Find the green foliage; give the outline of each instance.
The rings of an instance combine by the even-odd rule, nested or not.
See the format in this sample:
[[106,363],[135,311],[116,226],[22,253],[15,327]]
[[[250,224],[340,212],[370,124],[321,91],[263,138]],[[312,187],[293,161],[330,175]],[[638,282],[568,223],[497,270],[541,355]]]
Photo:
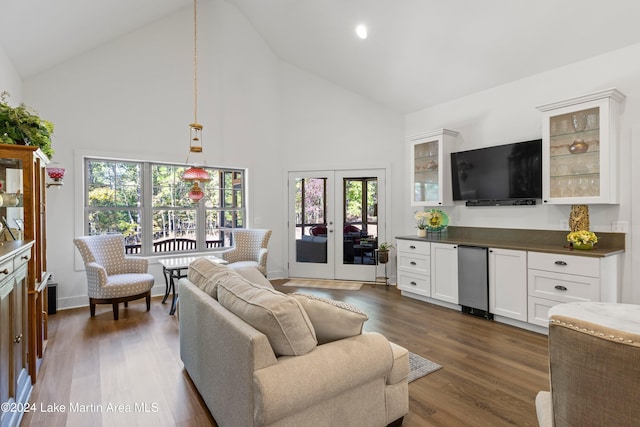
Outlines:
[[387,242],[383,242],[378,245],[378,247],[379,251],[383,252],[384,251],[388,251],[395,246]]
[[8,92],[5,91],[0,93],[0,142],[6,144],[12,144],[36,146],[49,158],[53,157],[54,151],[51,145],[51,139],[54,129],[53,123],[42,119],[29,107],[22,103],[16,107],[12,107],[6,102],[9,96]]

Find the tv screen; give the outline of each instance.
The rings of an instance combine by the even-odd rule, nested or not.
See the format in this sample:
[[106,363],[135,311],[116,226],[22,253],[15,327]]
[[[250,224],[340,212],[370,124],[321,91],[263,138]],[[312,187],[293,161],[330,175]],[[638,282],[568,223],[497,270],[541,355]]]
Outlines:
[[542,195],[542,139],[451,153],[451,160],[453,196],[453,200],[499,200],[522,199],[540,199]]

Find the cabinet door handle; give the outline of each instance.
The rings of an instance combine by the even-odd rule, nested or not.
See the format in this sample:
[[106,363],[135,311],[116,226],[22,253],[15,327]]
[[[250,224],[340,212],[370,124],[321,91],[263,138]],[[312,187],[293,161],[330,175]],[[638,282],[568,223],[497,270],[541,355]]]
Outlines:
[[416,262],[412,261],[411,260],[410,264],[415,266],[416,264]]
[[5,270],[0,271],[0,273],[4,274],[6,274],[4,275],[9,274],[9,272],[8,268],[3,269]]
[[566,266],[568,264],[564,261],[555,261],[555,264],[558,265],[562,266]]
[[417,286],[417,283],[413,281],[411,281],[410,284],[414,286]]
[[408,248],[412,249],[416,249],[417,248],[413,245],[412,245]]
[[24,335],[20,334],[18,335],[14,338],[14,342],[16,343],[20,343],[22,339],[23,336]]
[[556,289],[560,291],[567,291],[567,287],[566,287],[562,285],[556,285],[555,288]]
[[26,255],[25,255],[21,257],[21,259],[26,260],[27,260],[30,258]]

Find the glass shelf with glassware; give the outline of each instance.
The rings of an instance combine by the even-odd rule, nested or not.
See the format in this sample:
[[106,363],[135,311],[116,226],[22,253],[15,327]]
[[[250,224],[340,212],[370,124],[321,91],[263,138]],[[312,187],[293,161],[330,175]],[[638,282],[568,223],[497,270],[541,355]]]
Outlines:
[[618,196],[617,181],[617,143],[620,106],[625,96],[615,89],[610,89],[538,107],[542,111],[543,129],[543,203],[556,204],[599,203],[617,203]]
[[439,206],[452,204],[450,180],[450,154],[455,145],[456,132],[443,129],[433,131],[408,137],[412,185],[412,191],[411,206]]

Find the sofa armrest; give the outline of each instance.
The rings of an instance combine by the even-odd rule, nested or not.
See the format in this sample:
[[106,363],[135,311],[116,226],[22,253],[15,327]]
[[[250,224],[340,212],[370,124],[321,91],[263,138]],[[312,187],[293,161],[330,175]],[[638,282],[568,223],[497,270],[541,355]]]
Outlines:
[[303,356],[280,358],[277,364],[254,371],[254,381],[255,425],[268,425],[286,416],[314,405],[319,401],[326,400],[358,386],[379,379],[382,388],[393,364],[394,359],[389,341],[381,334],[371,332],[321,345]]

